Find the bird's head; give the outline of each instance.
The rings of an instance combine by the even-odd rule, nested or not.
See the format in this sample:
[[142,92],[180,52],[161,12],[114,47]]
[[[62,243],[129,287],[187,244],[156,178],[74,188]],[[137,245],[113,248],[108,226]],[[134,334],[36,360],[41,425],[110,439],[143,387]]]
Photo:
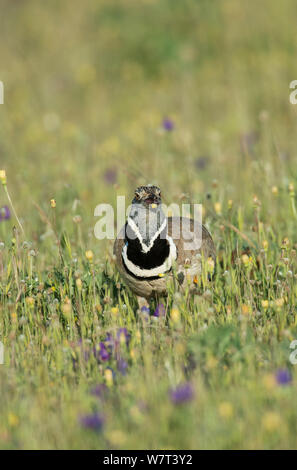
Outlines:
[[144,207],[149,208],[153,208],[151,209],[157,208],[157,206],[161,204],[161,192],[160,188],[154,185],[148,184],[150,185],[141,186],[136,189],[134,197],[132,201],[132,204],[142,204]]

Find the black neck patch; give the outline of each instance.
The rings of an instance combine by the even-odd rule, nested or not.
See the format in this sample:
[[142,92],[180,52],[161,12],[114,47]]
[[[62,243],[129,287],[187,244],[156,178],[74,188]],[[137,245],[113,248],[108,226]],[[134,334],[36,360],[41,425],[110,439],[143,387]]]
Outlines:
[[[142,250],[141,243],[137,237],[132,239],[127,237],[127,231],[125,228],[125,241],[127,244],[127,257],[132,263],[140,268],[145,269],[151,269],[156,268],[162,265],[166,260],[169,256],[170,252],[170,246],[168,241],[166,238],[167,227],[161,232],[154,242],[152,247],[146,254]],[[127,229],[127,223],[126,226]]]

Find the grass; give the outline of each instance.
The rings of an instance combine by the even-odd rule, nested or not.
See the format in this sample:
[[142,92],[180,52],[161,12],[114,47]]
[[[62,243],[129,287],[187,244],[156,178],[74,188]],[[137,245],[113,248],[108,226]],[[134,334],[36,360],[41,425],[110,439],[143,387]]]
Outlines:
[[[0,339],[5,345],[5,363],[0,366],[0,448],[97,449],[297,448],[296,367],[290,363],[290,342],[297,338],[296,293],[296,107],[289,102],[289,83],[297,77],[295,29],[296,3],[292,0],[239,3],[235,0],[224,2],[166,0],[54,2],[43,5],[35,0],[17,3],[3,0],[4,16],[0,34],[1,67],[0,76],[5,88],[5,104],[0,106],[0,169],[6,169],[8,191],[25,234],[20,230],[15,217],[0,221]],[[166,202],[203,202],[205,223],[212,233],[219,254],[214,281],[200,280],[200,294],[192,297],[170,290],[164,316],[154,317],[156,305],[152,304],[150,317],[137,311],[137,301],[118,276],[112,255],[112,241],[99,241],[93,236],[95,206],[102,202],[116,204],[116,195],[125,195],[130,201],[134,187],[145,182],[159,183]],[[191,393],[177,404],[172,399],[172,390],[189,383]],[[171,133],[162,129],[162,121],[166,116],[175,123]],[[10,203],[1,186],[0,206]],[[281,380],[279,370],[284,370],[289,380]]]

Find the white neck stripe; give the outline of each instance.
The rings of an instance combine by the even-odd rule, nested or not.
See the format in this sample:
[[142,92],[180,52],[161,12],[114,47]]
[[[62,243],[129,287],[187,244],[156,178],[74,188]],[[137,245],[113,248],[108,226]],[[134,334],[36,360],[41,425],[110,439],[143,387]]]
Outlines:
[[142,248],[142,252],[147,253],[152,248],[153,244],[156,239],[165,228],[167,223],[167,221],[165,217],[164,221],[158,231],[155,233],[148,246],[144,244],[143,239],[139,230],[137,226],[132,218],[128,217],[128,221],[127,222],[131,229],[133,230],[137,237],[140,243]]

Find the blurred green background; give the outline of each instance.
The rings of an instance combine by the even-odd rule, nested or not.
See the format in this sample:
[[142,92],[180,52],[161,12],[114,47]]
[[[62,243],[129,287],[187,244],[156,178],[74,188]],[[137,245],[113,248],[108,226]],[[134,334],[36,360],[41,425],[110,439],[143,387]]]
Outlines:
[[[287,184],[296,173],[296,107],[289,103],[289,83],[297,77],[296,4],[293,0],[256,2],[189,0],[62,1],[40,2],[31,0],[24,2],[3,0],[0,39],[0,78],[5,86],[5,104],[0,109],[0,166],[6,169],[13,200],[28,232],[36,230],[39,217],[32,205],[33,200],[46,209],[51,198],[55,197],[67,223],[74,199],[80,199],[85,223],[92,227],[94,206],[101,202],[115,203],[115,194],[126,194],[130,200],[134,186],[143,182],[157,182],[170,203],[184,193],[192,200],[202,202],[214,178],[222,183],[222,197],[241,198],[244,193],[256,193],[259,197],[275,183]],[[160,132],[165,116],[173,120],[175,128],[172,133]]]

